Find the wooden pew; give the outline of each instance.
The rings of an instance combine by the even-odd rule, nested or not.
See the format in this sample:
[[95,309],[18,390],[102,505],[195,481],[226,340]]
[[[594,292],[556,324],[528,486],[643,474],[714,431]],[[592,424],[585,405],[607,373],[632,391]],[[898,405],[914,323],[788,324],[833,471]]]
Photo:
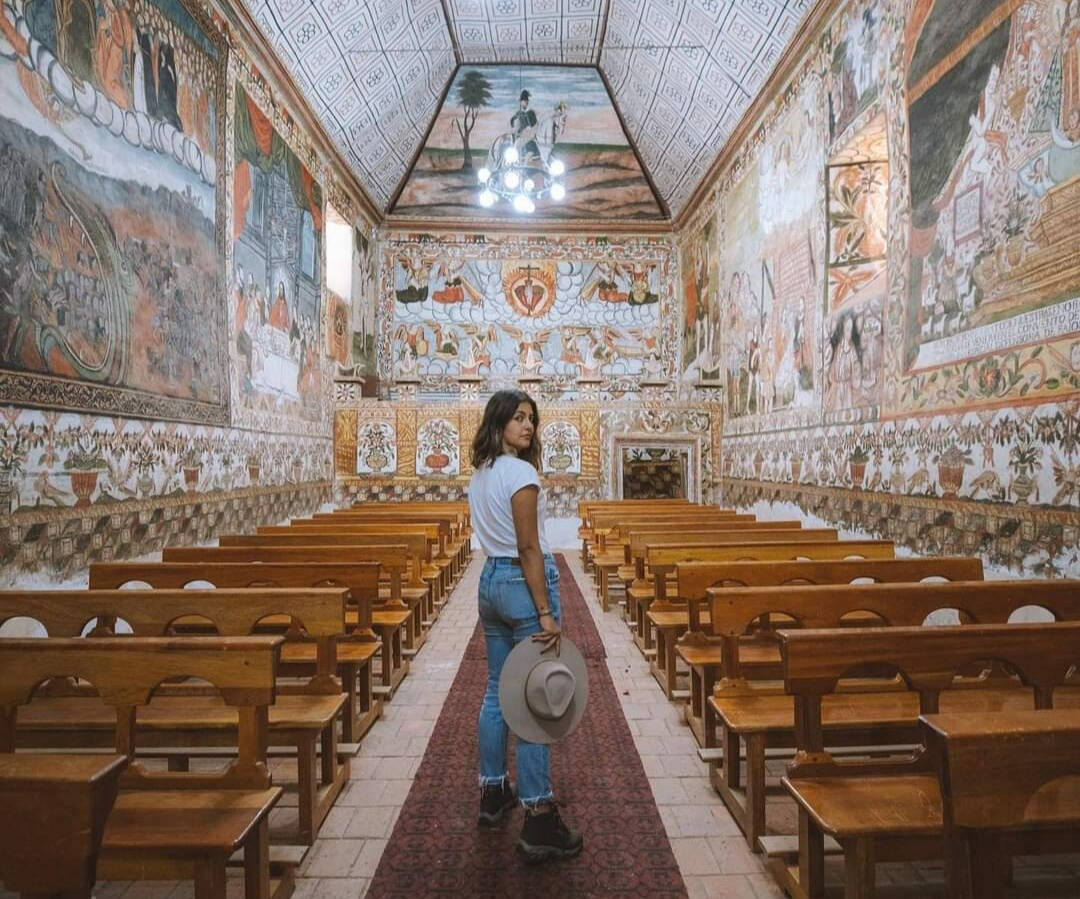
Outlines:
[[423,579],[417,587],[410,576],[414,571],[419,578],[419,567],[404,545],[375,544],[368,546],[350,548],[347,553],[332,547],[307,548],[303,547],[274,548],[262,547],[167,547],[162,553],[163,563],[205,563],[216,564],[231,563],[324,564],[335,565],[344,562],[378,564],[380,571],[379,602],[407,603],[412,615],[403,638],[403,653],[408,657],[414,655],[426,639],[426,625],[430,626],[425,617],[430,599],[430,591]]
[[[366,534],[351,534],[345,539],[339,535],[323,540],[299,530],[276,535],[262,537],[248,534],[224,534],[219,537],[218,548],[225,549],[250,548],[256,547],[265,550],[287,551],[280,561],[306,561],[296,549],[317,548],[335,553],[332,561],[353,561],[353,549],[360,553],[368,547],[406,546],[410,565],[408,577],[402,589],[402,596],[407,597],[410,591],[417,591],[426,586],[428,593],[425,602],[425,621],[433,621],[438,611],[445,603],[439,591],[440,575],[438,568],[431,561],[431,543],[423,533],[396,533],[389,526],[384,531]],[[163,561],[190,561],[178,554],[181,547],[163,550]],[[323,557],[315,557],[309,561],[324,561]],[[360,555],[356,555],[356,561],[365,561]]]
[[[335,524],[311,521],[287,525],[257,527],[255,536],[296,535],[307,537],[336,537],[341,538],[369,535],[378,535],[384,543],[387,537],[398,539],[399,535],[422,534],[427,538],[430,545],[428,558],[431,562],[425,562],[423,570],[424,577],[437,577],[436,602],[444,603],[451,587],[450,568],[450,559],[443,554],[438,525],[421,523]],[[318,541],[324,545],[345,544],[344,540]],[[226,543],[219,539],[219,545],[237,545]]]
[[[216,899],[226,898],[226,863],[237,849],[244,849],[245,899],[266,899],[271,896],[267,816],[282,796],[280,787],[273,787],[266,763],[267,713],[275,698],[276,668],[282,638],[264,637],[159,639],[124,637],[93,639],[0,639],[0,751],[13,752],[20,719],[32,714],[36,705],[54,702],[52,696],[31,696],[46,680],[78,677],[92,684],[98,695],[79,697],[79,701],[98,706],[112,723],[111,747],[130,762],[121,776],[121,791],[105,823],[97,874],[104,880],[173,879],[195,880],[195,896]],[[150,770],[135,757],[143,730],[136,726],[137,714],[148,709],[152,693],[164,680],[199,677],[213,683],[237,730],[237,755],[223,772],[163,772]],[[292,893],[293,872],[286,868],[274,893],[275,899],[284,899]],[[79,731],[68,733],[68,743],[79,745]]]
[[715,532],[707,536],[692,537],[644,531],[633,533],[635,580],[626,585],[627,608],[632,612],[635,640],[644,653],[651,656],[654,650],[651,622],[647,615],[654,600],[666,598],[666,582],[646,567],[650,550],[662,547],[676,547],[682,550],[692,550],[707,547],[736,546],[759,546],[763,544],[794,545],[817,545],[821,543],[839,543],[835,529],[744,529],[736,531]]
[[645,512],[598,513],[595,517],[595,526],[586,540],[585,553],[591,566],[601,561],[616,561],[627,531],[636,527],[672,527],[681,523],[690,525],[703,522],[715,523],[719,526],[733,527],[740,522],[755,521],[755,516],[747,514],[736,514],[727,510],[692,508],[683,511],[663,513]]
[[[778,856],[771,865],[780,885],[791,897],[821,896],[824,892],[824,842],[827,835],[838,843],[844,854],[844,895],[850,899],[873,896],[876,862],[941,858],[943,817],[939,784],[924,748],[882,758],[838,759],[826,750],[830,728],[828,699],[836,698],[845,728],[860,720],[859,694],[837,694],[839,681],[859,671],[897,671],[908,691],[895,693],[895,710],[867,732],[874,745],[896,742],[895,733],[909,731],[919,740],[918,713],[980,712],[984,716],[1002,711],[1077,706],[1078,689],[1065,687],[1080,657],[1080,622],[1061,622],[1050,624],[979,625],[957,627],[871,628],[856,630],[779,631],[785,687],[795,704],[797,754],[782,782],[799,806],[799,838],[797,862]],[[1048,829],[1029,841],[1021,831],[1002,843],[1002,855],[1076,850],[1076,832],[1065,832],[1058,841]],[[1018,675],[1009,688],[954,686],[976,664],[983,668],[989,662],[1006,666]],[[998,582],[984,582],[972,596]],[[990,676],[990,684],[1004,679]]]
[[348,590],[350,606],[346,619],[350,634],[360,646],[355,650],[354,659],[363,665],[362,655],[366,652],[368,665],[376,652],[381,653],[381,687],[376,692],[388,700],[408,671],[408,662],[402,654],[402,635],[412,617],[407,605],[399,600],[382,602],[379,598],[379,567],[377,563],[126,563],[96,563],[90,566],[90,589],[115,589],[132,582],[144,582],[153,589],[180,588],[195,581],[204,581],[219,587],[298,587],[341,586]]
[[1002,844],[1005,833],[1066,826],[1080,832],[1080,709],[1064,708],[976,715],[962,713],[922,715],[920,719],[931,767],[937,775],[941,798],[945,839],[946,881],[950,895],[959,899],[1006,899],[1010,872]]
[[[743,662],[743,639],[749,628],[767,614],[783,614],[799,628],[843,628],[864,631],[870,614],[885,628],[919,626],[934,612],[944,609],[959,609],[965,621],[1004,624],[1015,611],[1030,605],[1043,606],[1058,620],[1080,620],[1080,592],[1075,581],[1047,580],[975,581],[709,588],[711,631],[723,641],[724,679],[707,699],[721,730],[723,758],[710,761],[710,780],[754,849],[765,832],[765,750],[794,747],[796,735],[795,701],[768,680],[772,651],[767,642],[776,639],[775,633],[759,631],[759,642],[749,648],[757,653],[758,680]],[[874,682],[860,686],[861,696],[834,696],[835,706],[827,705],[827,723],[833,747],[860,746],[879,721],[902,718],[910,736],[917,711],[908,695],[885,695],[895,684]],[[740,740],[746,747],[746,783],[740,766]]]
[[[300,683],[278,684],[277,695],[268,715],[269,736],[277,744],[294,746],[298,769],[299,839],[309,846],[349,776],[348,752],[339,757],[335,721],[344,711],[346,720],[356,712],[349,709],[336,673],[339,642],[344,636],[346,592],[339,588],[289,589],[224,589],[214,590],[160,589],[149,601],[144,591],[109,589],[42,591],[0,591],[0,622],[23,616],[39,622],[50,637],[77,638],[91,621],[97,620],[90,639],[112,636],[115,619],[125,620],[136,637],[167,637],[175,625],[194,618],[223,637],[250,636],[261,624],[284,615],[291,639],[280,647],[282,656],[293,645],[311,646],[314,664],[292,674],[304,675]],[[144,713],[148,732],[140,737],[145,753],[165,755],[174,770],[185,769],[190,756],[221,755],[220,746],[233,744],[235,724],[231,716],[222,717],[217,697],[201,690],[173,689],[180,697],[159,696]],[[59,735],[77,727],[97,733],[100,741],[110,740],[111,722],[99,714],[86,714],[86,704],[59,700],[51,705],[38,704],[19,732],[20,745],[55,745]],[[279,677],[290,673],[281,660],[276,664]],[[169,727],[156,723],[152,716],[166,715]],[[321,751],[321,768],[316,768],[318,747]]]
[[[632,580],[633,555],[630,547],[632,535],[642,532],[661,534],[682,534],[728,533],[740,528],[758,528],[752,516],[721,516],[701,515],[693,518],[679,518],[668,520],[661,518],[642,520],[630,518],[606,533],[601,533],[596,546],[592,551],[592,570],[602,606],[606,612],[609,605],[612,579],[617,575],[625,581],[624,574]],[[629,565],[631,574],[624,572]]]
[[[701,607],[708,599],[707,591],[713,587],[761,587],[803,584],[849,584],[862,578],[878,582],[915,582],[933,578],[952,580],[981,580],[983,571],[981,559],[970,557],[929,557],[925,558],[750,562],[684,562],[675,566],[677,577],[677,598],[654,601],[650,613],[657,636],[657,659],[669,660],[668,648],[674,645],[675,653],[688,667],[690,674],[690,693],[685,710],[686,720],[700,745],[708,749],[716,746],[716,720],[708,701],[723,670],[723,641],[706,631],[705,624],[711,625],[707,613],[702,622]],[[779,676],[779,652],[773,641],[744,637],[738,643],[745,676],[748,657],[768,676]],[[684,630],[681,640],[674,642]]]
[[316,520],[334,520],[377,523],[383,521],[407,523],[447,522],[449,526],[449,539],[446,552],[454,561],[454,576],[459,575],[467,563],[471,549],[467,504],[465,508],[433,508],[433,504],[427,504],[428,507],[368,504],[365,508],[352,507],[327,513],[316,513],[311,517]]

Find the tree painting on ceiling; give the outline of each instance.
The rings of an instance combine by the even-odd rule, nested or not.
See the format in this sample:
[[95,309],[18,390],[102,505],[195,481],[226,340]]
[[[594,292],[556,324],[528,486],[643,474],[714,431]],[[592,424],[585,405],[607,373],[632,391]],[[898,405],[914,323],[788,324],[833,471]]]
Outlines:
[[232,341],[240,401],[246,408],[317,420],[321,413],[320,392],[321,378],[319,329],[322,275],[323,198],[320,186],[241,85],[237,85],[234,115],[235,169],[233,203],[233,230]]
[[228,420],[228,387],[221,296],[223,245],[218,233],[223,202],[218,187],[225,53],[220,34],[176,0],[12,0],[0,15],[0,400],[213,423]]
[[[967,369],[966,385],[980,399],[995,403],[1014,390],[1023,395],[1060,387],[1057,370],[1076,371],[1080,366],[1080,259],[1076,251],[1076,230],[1080,215],[1080,1],[1012,4],[982,0],[957,6],[942,3],[914,13],[908,27],[911,60],[905,77],[911,138],[911,249],[904,333],[904,363],[909,371]],[[1038,356],[992,355],[1027,345],[1040,347]]]
[[494,169],[494,153],[512,141],[523,158],[535,160],[533,177],[540,186],[547,161],[557,157],[567,166],[565,200],[539,199],[533,218],[656,220],[664,217],[597,70],[585,67],[488,65],[460,68],[416,161],[391,212],[410,217],[455,217],[479,214],[512,214],[507,206],[484,210],[478,204],[477,170],[484,165]]

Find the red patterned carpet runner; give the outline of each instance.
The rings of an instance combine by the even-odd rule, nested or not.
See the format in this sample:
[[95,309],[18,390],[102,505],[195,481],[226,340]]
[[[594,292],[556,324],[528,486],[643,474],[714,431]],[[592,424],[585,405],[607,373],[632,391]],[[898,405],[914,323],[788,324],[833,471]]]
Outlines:
[[561,554],[558,558],[564,631],[577,645],[586,659],[590,680],[589,702],[583,721],[571,737],[551,749],[553,784],[567,822],[584,833],[584,851],[575,859],[527,867],[514,853],[524,814],[519,806],[509,815],[499,831],[480,830],[475,823],[479,800],[476,736],[477,718],[486,680],[485,646],[479,625],[473,635],[368,893],[371,897],[473,896],[477,897],[550,896],[686,897],[686,891],[606,664],[601,639],[570,570]]

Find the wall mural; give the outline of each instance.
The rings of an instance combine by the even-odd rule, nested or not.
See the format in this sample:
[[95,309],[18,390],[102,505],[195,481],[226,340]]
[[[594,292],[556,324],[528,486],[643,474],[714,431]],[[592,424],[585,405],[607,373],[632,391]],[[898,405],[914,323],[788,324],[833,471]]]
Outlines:
[[722,358],[720,333],[721,323],[716,304],[718,276],[717,224],[715,214],[698,227],[691,229],[690,236],[682,244],[680,262],[681,269],[682,307],[681,349],[683,378],[698,383],[723,383],[718,381]]
[[738,239],[721,239],[719,317],[723,317],[727,417],[761,416],[788,409],[806,410],[816,405],[819,388],[815,376],[818,365],[813,341],[819,330],[824,246],[822,170],[825,160],[824,136],[818,123],[818,111],[824,104],[822,80],[810,72],[769,127],[768,136],[735,171],[721,202],[724,235],[738,235]]
[[[745,391],[747,364],[728,390],[724,474],[738,481],[791,486],[777,492],[834,504],[853,520],[859,509],[894,498],[922,525],[902,540],[916,549],[984,550],[1012,569],[1052,574],[1077,570],[1075,509],[1080,505],[1080,446],[1076,399],[1080,389],[1080,256],[1076,251],[1080,212],[1080,4],[1050,0],[975,0],[965,3],[857,0],[838,12],[779,101],[767,113],[718,185],[722,285],[738,270],[728,258],[766,239],[766,203],[747,190],[756,160],[787,160],[788,124],[805,99],[807,141],[829,148],[813,169],[826,190],[813,198],[807,216],[827,226],[823,254],[814,254],[820,326],[810,329],[812,358],[821,371],[807,415],[794,419],[778,406],[780,374],[756,375],[768,402]],[[961,543],[927,539],[936,519],[962,508],[985,508],[1003,528],[1032,525],[1025,539],[1013,540],[1010,532],[979,534],[979,513],[972,511]],[[746,330],[724,330],[735,357],[749,352]],[[886,506],[880,520],[865,521],[869,531],[897,537]]]
[[370,376],[376,374],[378,263],[377,241],[374,232],[357,226],[354,235],[351,359],[353,376]]
[[11,0],[0,15],[0,364],[0,400],[216,423],[228,421],[224,317],[221,305],[223,192],[216,177],[223,160],[225,46],[204,15],[178,0]]
[[615,219],[647,220],[664,218],[597,70],[589,67],[492,65],[460,67],[435,119],[426,142],[391,212],[411,216],[465,216],[479,213],[477,172],[483,165],[494,171],[505,147],[514,145],[539,189],[549,177],[550,161],[558,158],[565,166],[566,198],[560,202],[545,198],[538,201],[532,218]]
[[243,86],[236,86],[233,124],[235,163],[233,183],[233,283],[231,298],[234,326],[232,336],[239,401],[244,407],[309,420],[320,420],[322,413],[321,395],[324,389],[319,330],[322,297],[323,211],[322,189]]
[[451,241],[391,241],[383,258],[384,371],[396,380],[418,378],[435,386],[463,376],[498,380],[527,374],[571,386],[577,377],[635,382],[643,378],[670,377],[675,362],[669,322],[673,317],[669,246],[661,240],[602,247],[585,239],[523,241],[494,239],[477,244]]
[[[432,403],[393,402],[359,399],[337,409],[334,433],[335,489],[337,502],[418,498],[460,499],[472,473],[468,458],[472,438],[481,420],[484,402],[468,401]],[[541,404],[542,473],[549,495],[549,514],[553,517],[576,516],[578,500],[615,495],[616,439],[648,447],[691,441],[699,448],[698,460],[685,471],[701,486],[704,500],[713,499],[721,426],[720,408],[717,404],[678,402],[612,403],[558,402]]]

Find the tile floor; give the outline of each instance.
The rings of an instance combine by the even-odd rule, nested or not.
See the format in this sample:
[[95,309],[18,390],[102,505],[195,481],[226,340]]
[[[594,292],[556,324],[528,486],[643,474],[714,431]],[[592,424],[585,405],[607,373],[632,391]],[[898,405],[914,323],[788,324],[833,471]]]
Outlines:
[[[296,899],[357,899],[365,895],[419,764],[476,622],[474,600],[482,559],[476,554],[391,703],[363,741],[359,755],[353,760],[350,782],[329,815],[298,873]],[[696,744],[677,709],[665,698],[615,607],[605,615],[596,601],[591,578],[583,571],[576,548],[564,551],[604,642],[611,674],[690,896],[759,899],[783,896],[758,856],[750,852],[739,830],[708,782],[707,766],[698,759]],[[913,896],[940,895],[941,865],[879,866],[879,894]],[[97,899],[184,899],[192,894],[191,883],[107,883],[95,888]],[[793,814],[782,799],[769,805],[770,825]],[[241,880],[230,878],[230,898],[243,896]],[[295,813],[288,806],[278,812],[283,818]],[[1047,865],[1048,875],[1062,872]],[[2,899],[15,895],[1,892]]]

